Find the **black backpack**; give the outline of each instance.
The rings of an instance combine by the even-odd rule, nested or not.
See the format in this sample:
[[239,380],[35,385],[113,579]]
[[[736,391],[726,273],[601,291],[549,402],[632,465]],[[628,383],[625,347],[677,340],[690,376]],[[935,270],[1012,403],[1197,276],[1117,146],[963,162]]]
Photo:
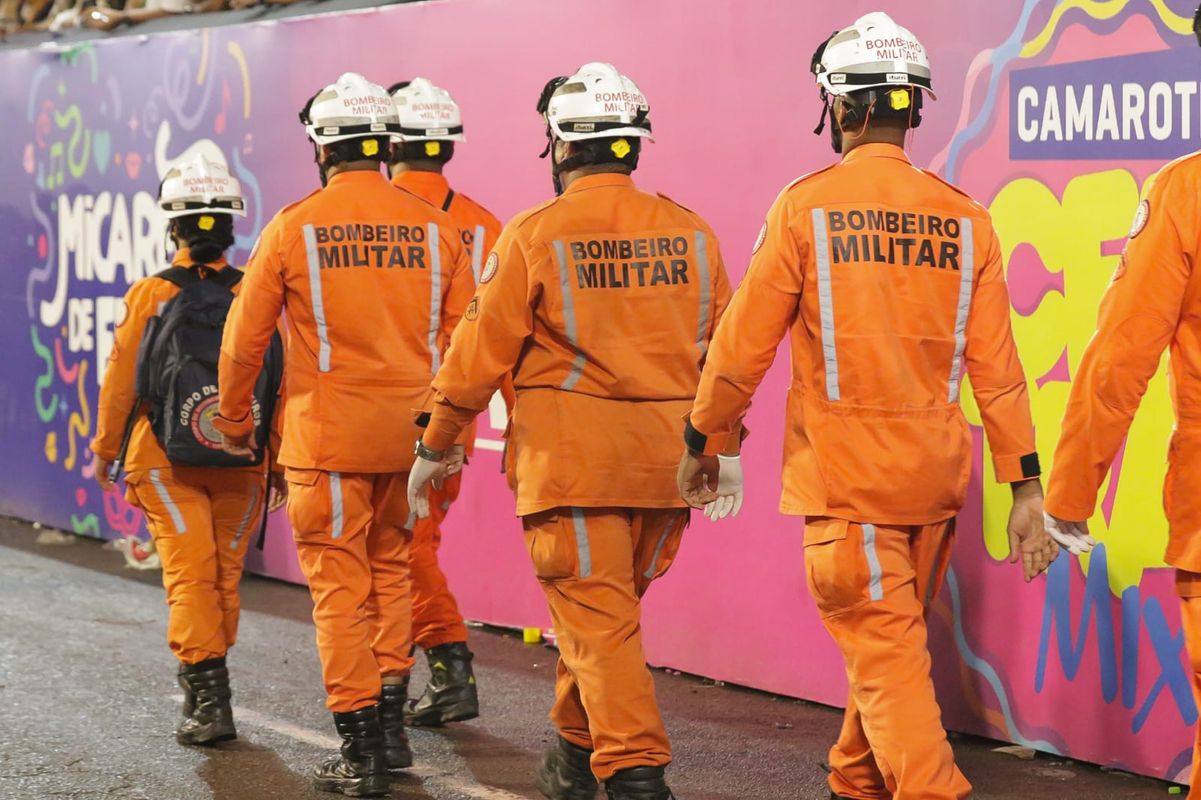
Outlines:
[[283,373],[283,344],[278,332],[273,333],[254,392],[252,412],[256,425],[251,447],[256,451],[253,460],[228,455],[221,447],[221,437],[211,423],[218,412],[218,364],[224,324],[235,296],[231,289],[244,277],[241,271],[231,267],[216,271],[199,268],[172,267],[154,276],[179,286],[181,291],[148,321],[138,350],[136,370],[136,392],[138,399],[131,415],[131,423],[144,405],[152,428],[171,464],[182,466],[231,467],[261,464],[268,448],[271,422]]

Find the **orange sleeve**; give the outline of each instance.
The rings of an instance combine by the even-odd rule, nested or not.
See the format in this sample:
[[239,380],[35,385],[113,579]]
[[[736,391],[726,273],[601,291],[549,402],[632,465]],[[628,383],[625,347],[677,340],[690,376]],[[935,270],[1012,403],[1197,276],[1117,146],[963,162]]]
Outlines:
[[113,461],[119,453],[126,424],[137,400],[135,386],[137,358],[142,338],[149,319],[157,314],[159,299],[155,290],[158,279],[148,278],[134,284],[125,295],[125,317],[114,331],[114,343],[104,374],[99,397],[96,434],[90,446],[95,454],[106,461]]
[[444,363],[434,379],[435,400],[430,422],[423,437],[426,446],[441,451],[453,444],[462,431],[464,414],[470,414],[466,421],[487,407],[491,397],[514,368],[527,338],[532,334],[534,297],[527,259],[522,244],[512,229],[505,229],[495,249],[500,263],[489,281],[481,285],[471,302],[462,324],[455,329]]
[[284,291],[282,247],[282,227],[277,218],[269,224],[244,271],[245,275],[225,323],[218,369],[218,380],[220,388],[219,413],[212,423],[223,435],[240,439],[251,435],[255,429],[251,411],[254,387],[262,368],[264,354],[277,327],[284,305]]
[[1026,378],[1013,337],[1010,317],[1011,306],[1005,278],[999,242],[990,224],[989,246],[976,283],[966,323],[964,361],[992,451],[997,482],[1010,483],[1039,477],[1040,471],[1034,436]]
[[689,449],[712,455],[724,452],[730,437],[741,430],[740,422],[758,385],[773,362],[780,342],[795,318],[802,289],[802,261],[808,254],[790,223],[796,217],[786,196],[781,195],[772,206],[746,276],[722,315],[709,349],[693,409],[684,435]]
[[1198,211],[1194,188],[1177,174],[1163,174],[1152,186],[1142,212],[1148,216],[1143,230],[1136,232],[1129,241],[1116,274],[1101,303],[1097,330],[1086,349],[1071,386],[1061,437],[1055,453],[1045,506],[1052,515],[1070,521],[1084,521],[1093,515],[1099,490],[1144,394],[1179,323],[1186,288],[1190,278],[1194,222]]

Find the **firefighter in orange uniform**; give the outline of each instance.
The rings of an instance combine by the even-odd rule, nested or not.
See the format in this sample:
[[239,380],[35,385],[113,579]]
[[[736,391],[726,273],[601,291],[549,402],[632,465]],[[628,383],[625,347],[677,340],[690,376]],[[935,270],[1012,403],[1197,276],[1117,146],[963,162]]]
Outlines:
[[469,263],[452,220],[441,211],[391,185],[379,171],[400,128],[394,105],[384,88],[350,72],[312,98],[300,116],[314,145],[324,188],[280,212],[263,232],[248,270],[246,285],[227,322],[220,366],[222,412],[217,422],[232,452],[245,447],[250,382],[277,316],[286,310],[289,332],[287,373],[288,401],[280,456],[290,488],[289,511],[301,565],[310,586],[328,704],[343,742],[341,755],[319,766],[314,775],[316,787],[353,796],[374,796],[388,793],[388,769],[402,769],[413,761],[402,723],[411,658],[410,515],[404,491],[413,453],[396,445],[418,435],[408,410],[420,402],[473,289]]
[[[1047,529],[1073,556],[1088,552],[1096,544],[1089,534],[1087,521],[1094,513],[1100,488],[1128,432],[1133,417],[1166,348],[1170,350],[1170,383],[1176,419],[1169,452],[1163,503],[1169,524],[1169,541],[1164,561],[1175,569],[1185,640],[1192,666],[1194,693],[1201,703],[1201,341],[1201,273],[1195,267],[1201,257],[1201,153],[1195,153],[1168,164],[1153,178],[1139,207],[1125,251],[1100,308],[1097,331],[1087,347],[1073,380],[1060,440],[1055,453],[1046,501]],[[1189,799],[1201,799],[1201,735],[1194,746]],[[1198,8],[1193,28],[1201,45],[1201,12]]]
[[[107,492],[113,490],[118,461],[126,467],[127,500],[143,510],[163,567],[163,578],[169,606],[168,641],[180,664],[178,680],[185,693],[184,717],[175,735],[180,744],[207,745],[236,738],[226,657],[236,640],[240,607],[238,588],[246,550],[263,511],[268,465],[226,466],[184,466],[173,464],[152,427],[146,400],[135,387],[140,344],[148,324],[189,284],[210,278],[235,293],[240,289],[237,271],[228,264],[223,253],[234,244],[233,216],[246,216],[239,184],[223,165],[200,157],[173,168],[165,178],[159,195],[176,249],[172,270],[139,280],[125,296],[125,316],[115,330],[115,341],[101,387],[96,436],[91,445],[96,457],[96,479]],[[282,476],[272,476],[272,484],[283,489]],[[209,444],[220,455],[218,436]],[[195,430],[207,431],[203,419]]]
[[[842,732],[829,756],[834,797],[938,800],[967,797],[971,786],[955,765],[931,682],[924,616],[949,564],[956,515],[963,505],[971,467],[972,437],[959,405],[962,380],[969,375],[993,452],[997,479],[1013,485],[1014,503],[1009,525],[1012,556],[1023,560],[1027,580],[1045,569],[1057,551],[1042,525],[1042,497],[1026,385],[1010,329],[1010,308],[998,241],[986,211],[963,193],[910,163],[902,147],[908,130],[920,123],[923,94],[931,88],[927,55],[912,33],[876,12],[830,37],[812,61],[841,163],[795,181],[780,194],[768,214],[747,273],[714,340],[687,428],[680,489],[694,506],[728,494],[716,458],[773,360],[780,340],[789,333],[793,356],[785,435],[782,513],[807,517],[804,539],[808,584],[824,623],[844,655],[851,689]],[[880,62],[872,40],[899,41],[897,61]]]
[[669,800],[672,796],[663,773],[672,756],[646,665],[640,630],[640,597],[673,561],[690,516],[674,485],[675,450],[709,342],[730,294],[715,235],[699,216],[663,197],[639,192],[630,178],[650,129],[647,103],[635,84],[609,64],[592,63],[547,85],[538,107],[547,122],[557,199],[515,217],[486,261],[478,289],[435,381],[431,415],[410,480],[410,502],[420,515],[428,512],[427,483],[453,471],[445,452],[511,373],[517,396],[505,460],[536,574],[546,594],[560,649],[555,703],[551,715],[560,737],[539,770],[538,785],[544,796],[558,800],[594,797],[600,779],[612,800]]
[[[448,478],[439,489],[433,491],[430,516],[416,522],[410,556],[413,587],[413,636],[415,644],[426,652],[432,677],[423,694],[411,701],[406,723],[418,726],[433,726],[475,718],[480,711],[465,623],[437,559],[441,538],[440,526],[460,491],[461,473]],[[390,87],[400,121],[400,144],[395,147],[390,164],[393,183],[447,212],[456,223],[471,261],[473,280],[478,283],[484,257],[494,247],[502,225],[496,217],[466,195],[451,188],[442,171],[454,155],[456,143],[465,141],[460,109],[448,92],[419,77]],[[473,455],[474,425],[466,432],[465,457]],[[511,409],[511,382],[505,382],[506,404]]]

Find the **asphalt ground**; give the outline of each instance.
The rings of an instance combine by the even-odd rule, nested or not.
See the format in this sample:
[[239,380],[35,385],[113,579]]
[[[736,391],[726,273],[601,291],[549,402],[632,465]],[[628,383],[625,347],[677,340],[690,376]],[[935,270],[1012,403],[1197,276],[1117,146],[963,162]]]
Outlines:
[[[165,800],[328,800],[334,796],[311,789],[308,770],[338,745],[323,697],[310,617],[311,602],[306,589],[248,575],[243,584],[243,610],[239,642],[229,658],[240,739],[215,748],[193,749],[178,746],[171,737],[178,720],[180,692],[175,683],[176,664],[165,643],[166,609],[158,572],[129,571],[120,555],[94,541],[74,537],[65,545],[38,545],[37,532],[24,523],[0,519],[0,798],[117,798]],[[668,777],[679,800],[827,800],[821,763],[840,726],[838,710],[660,671],[654,676],[676,755]],[[523,645],[519,635],[482,629],[471,634],[482,701],[481,719],[435,731],[413,731],[416,768],[393,784],[393,798],[441,800],[506,800],[539,797],[532,778],[541,753],[555,738],[545,716],[552,698],[555,653],[543,646]],[[1041,756],[1029,761],[993,752],[999,743],[970,737],[953,737],[959,764],[977,788],[973,798],[1036,800],[1043,798],[1161,798],[1169,795],[1168,784]],[[422,663],[414,685],[426,679]]]

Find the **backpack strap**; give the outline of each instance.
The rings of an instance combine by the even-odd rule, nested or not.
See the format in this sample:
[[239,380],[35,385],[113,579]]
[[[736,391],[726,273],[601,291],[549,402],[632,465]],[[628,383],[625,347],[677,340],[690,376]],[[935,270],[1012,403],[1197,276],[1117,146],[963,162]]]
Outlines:
[[245,274],[240,270],[231,266],[218,271],[209,271],[207,280],[211,280],[228,289],[231,289],[241,281]]
[[154,277],[167,281],[182,289],[186,286],[200,281],[201,279],[195,270],[179,266],[173,266],[156,274]]
[[173,266],[156,274],[154,277],[168,281],[180,288],[206,280],[211,280],[224,287],[230,289],[239,283],[243,277],[242,271],[232,267],[209,272],[208,278],[202,278],[197,269],[179,266]]

